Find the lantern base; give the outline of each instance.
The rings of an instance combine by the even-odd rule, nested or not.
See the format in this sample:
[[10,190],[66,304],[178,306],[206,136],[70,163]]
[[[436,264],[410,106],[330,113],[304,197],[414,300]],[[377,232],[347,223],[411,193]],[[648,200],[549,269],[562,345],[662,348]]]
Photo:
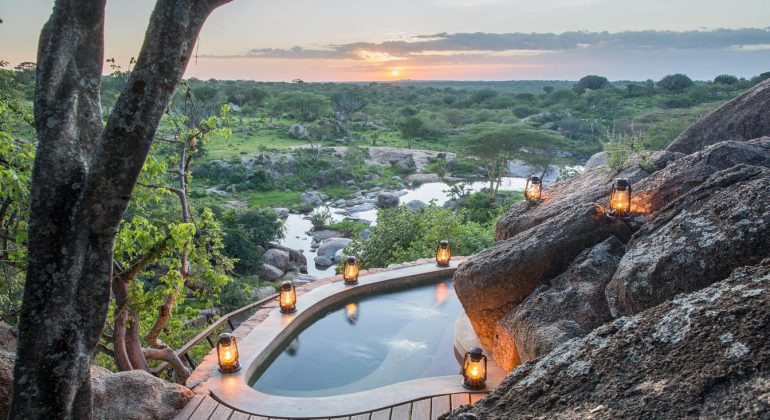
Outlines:
[[462,385],[465,389],[472,390],[476,391],[485,389],[485,383],[478,385],[469,384],[466,380],[462,380]]
[[354,281],[350,281],[346,279],[344,281],[345,286],[346,285],[357,285],[358,283],[358,279],[352,280]]
[[229,368],[225,368],[223,369],[220,365],[218,369],[221,373],[234,373],[240,370],[241,369],[240,364],[237,364],[236,366]]
[[440,263],[438,262],[437,261],[436,266],[441,267],[449,267],[450,265],[450,263],[449,262],[445,263]]
[[280,310],[281,313],[287,314],[296,312],[296,307],[286,308],[281,307]]
[[614,215],[609,213],[608,212],[606,216],[608,220],[613,221],[619,220],[624,221],[631,219],[631,215]]

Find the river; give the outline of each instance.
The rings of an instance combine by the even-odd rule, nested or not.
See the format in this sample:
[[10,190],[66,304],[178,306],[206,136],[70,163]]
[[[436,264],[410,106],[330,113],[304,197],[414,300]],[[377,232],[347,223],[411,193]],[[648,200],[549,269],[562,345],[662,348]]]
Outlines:
[[[318,269],[313,262],[315,255],[310,249],[313,239],[307,232],[311,230],[312,224],[306,219],[307,215],[291,213],[284,222],[285,230],[285,237],[279,243],[293,249],[301,250],[308,259],[308,274],[320,278],[332,275],[335,269],[334,265],[325,269]],[[432,183],[425,183],[413,189],[406,189],[406,194],[400,197],[400,203],[405,204],[413,200],[420,200],[429,204],[432,199],[437,206],[441,206],[450,198],[448,192],[451,185],[442,181]],[[526,183],[526,178],[506,177],[501,181],[500,190],[524,191]],[[376,225],[377,210],[371,210],[362,212],[351,213],[350,216],[370,221]],[[488,186],[488,182],[479,180],[465,182],[466,189],[472,191],[479,191]],[[342,209],[329,207],[330,211],[335,222],[343,220],[347,215],[337,213]],[[319,205],[314,211],[324,207]]]

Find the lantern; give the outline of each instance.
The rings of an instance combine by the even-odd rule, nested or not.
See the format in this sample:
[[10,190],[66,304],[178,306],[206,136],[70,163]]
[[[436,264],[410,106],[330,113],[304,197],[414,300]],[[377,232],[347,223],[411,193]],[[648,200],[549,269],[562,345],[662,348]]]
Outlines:
[[297,298],[295,285],[290,281],[283,281],[280,291],[279,298],[280,311],[283,313],[291,313],[296,311],[296,304]]
[[476,390],[484,388],[487,372],[487,357],[483,353],[481,349],[477,347],[473,347],[465,355],[462,373],[463,377],[463,386],[468,389]]
[[616,179],[616,182],[613,184],[611,192],[609,209],[607,214],[610,219],[626,218],[630,215],[631,192],[631,187],[627,179]]
[[355,256],[349,256],[346,261],[343,270],[343,277],[345,284],[354,285],[358,283],[359,268],[357,260]]
[[230,333],[223,333],[218,336],[217,349],[217,353],[220,372],[227,373],[237,372],[240,368],[236,339]]
[[439,267],[448,267],[451,259],[451,246],[448,240],[442,240],[439,245],[436,251],[436,262]]
[[346,318],[351,325],[353,325],[357,323],[359,316],[359,306],[355,303],[350,303],[345,306],[345,312]]
[[534,204],[540,201],[541,196],[542,186],[540,178],[536,176],[531,176],[527,181],[525,189],[525,197],[530,203]]

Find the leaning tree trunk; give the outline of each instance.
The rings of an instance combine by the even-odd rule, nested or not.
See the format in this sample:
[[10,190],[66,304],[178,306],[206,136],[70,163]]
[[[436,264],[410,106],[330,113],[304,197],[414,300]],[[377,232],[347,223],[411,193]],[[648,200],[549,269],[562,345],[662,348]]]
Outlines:
[[34,108],[38,145],[32,178],[28,240],[28,268],[19,326],[19,337],[10,417],[14,419],[63,418],[90,419],[92,410],[89,369],[106,317],[109,302],[114,238],[163,113],[185,70],[201,27],[212,10],[230,0],[157,0],[136,65],[106,124],[102,126],[99,91],[103,60],[103,29],[105,0],[58,0],[40,36]]

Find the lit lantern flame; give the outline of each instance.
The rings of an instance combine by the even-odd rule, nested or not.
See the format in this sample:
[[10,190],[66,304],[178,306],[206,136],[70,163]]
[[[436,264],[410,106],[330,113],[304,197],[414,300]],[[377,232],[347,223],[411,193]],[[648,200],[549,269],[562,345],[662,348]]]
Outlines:
[[343,269],[343,278],[346,284],[350,285],[354,285],[358,283],[359,269],[358,263],[356,257],[350,255],[347,259]]
[[353,325],[357,323],[359,316],[359,306],[355,303],[350,303],[345,306],[345,310],[346,318],[351,325]]
[[284,281],[282,284],[279,296],[279,301],[280,311],[284,313],[291,313],[296,311],[296,304],[297,298],[296,293],[296,289],[292,281]]
[[451,259],[451,246],[448,240],[442,240],[437,248],[436,253],[436,262],[439,267],[448,267]]
[[615,183],[613,184],[610,197],[609,210],[607,214],[610,219],[621,219],[626,218],[630,215],[631,205],[631,187],[627,179],[617,179]]
[[463,386],[469,389],[484,389],[487,373],[487,357],[485,356],[480,348],[475,347],[470,349],[465,355],[462,373],[463,377]]
[[218,336],[217,349],[217,353],[219,366],[219,370],[224,373],[230,373],[238,371],[240,368],[237,344],[235,337],[228,333],[223,333]]
[[542,184],[540,178],[536,176],[531,176],[527,181],[525,189],[525,197],[529,203],[534,204],[538,203],[540,201],[542,192]]

